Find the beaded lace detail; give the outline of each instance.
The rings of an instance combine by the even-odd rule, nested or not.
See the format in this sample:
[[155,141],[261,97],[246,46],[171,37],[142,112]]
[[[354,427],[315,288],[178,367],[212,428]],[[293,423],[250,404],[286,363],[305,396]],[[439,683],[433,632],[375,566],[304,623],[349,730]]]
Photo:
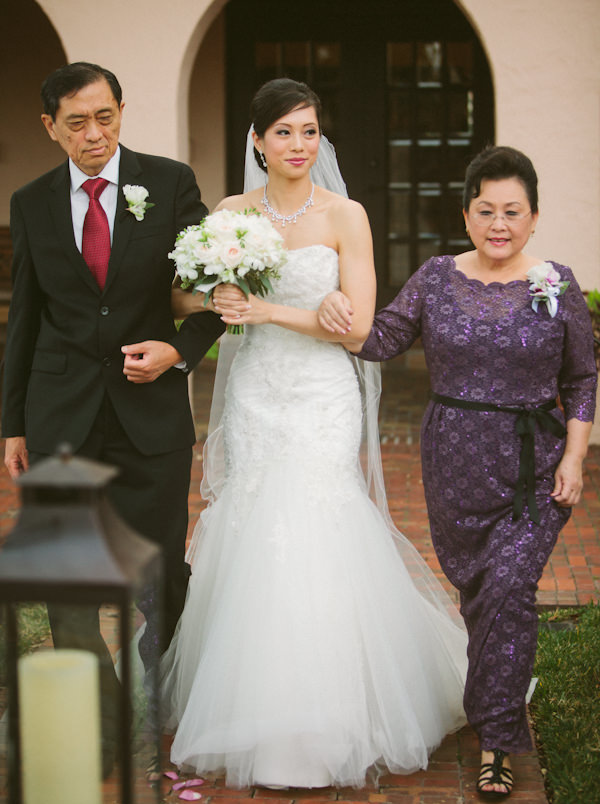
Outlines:
[[[348,485],[349,476],[357,480],[356,465],[347,459],[349,455],[358,453],[360,443],[361,403],[357,381],[349,356],[341,345],[324,341],[273,325],[246,326],[246,333],[231,370],[227,389],[224,416],[226,475],[238,490],[233,494],[239,505],[264,483],[264,474],[291,458],[295,459],[299,467],[307,467],[305,480],[313,495],[333,501],[346,498],[357,487]],[[280,279],[273,283],[274,293],[269,297],[274,303],[315,310],[327,294],[339,287],[338,254],[332,249],[319,245],[291,251]]]

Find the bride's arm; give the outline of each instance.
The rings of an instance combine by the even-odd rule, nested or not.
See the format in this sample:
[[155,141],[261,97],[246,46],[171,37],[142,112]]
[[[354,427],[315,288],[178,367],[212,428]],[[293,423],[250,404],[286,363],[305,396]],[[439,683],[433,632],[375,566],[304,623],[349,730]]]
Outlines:
[[272,303],[265,299],[250,295],[246,311],[231,311],[217,294],[215,300],[215,309],[222,314],[222,320],[228,324],[259,324],[270,323],[324,340],[343,343],[347,347],[358,346],[365,340],[370,330],[374,314],[376,287],[372,240],[368,219],[364,209],[358,203],[344,200],[330,213],[338,238],[340,277],[340,288],[350,300],[354,312],[351,330],[344,333],[327,331],[319,322],[317,312]]

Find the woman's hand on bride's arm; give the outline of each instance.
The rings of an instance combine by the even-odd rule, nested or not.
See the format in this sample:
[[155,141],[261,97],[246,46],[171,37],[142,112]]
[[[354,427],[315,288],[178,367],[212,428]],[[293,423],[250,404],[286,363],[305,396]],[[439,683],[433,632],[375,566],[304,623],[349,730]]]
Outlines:
[[340,291],[333,291],[324,298],[319,307],[317,313],[318,321],[321,327],[330,332],[343,335],[350,332],[352,327],[352,323],[353,311],[351,303],[347,296]]

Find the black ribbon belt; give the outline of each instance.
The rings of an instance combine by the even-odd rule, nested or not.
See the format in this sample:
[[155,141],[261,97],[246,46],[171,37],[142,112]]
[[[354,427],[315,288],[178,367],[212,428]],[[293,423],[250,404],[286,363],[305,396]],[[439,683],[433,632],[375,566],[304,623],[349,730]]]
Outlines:
[[531,409],[458,399],[441,395],[433,392],[432,399],[444,405],[450,407],[490,412],[506,412],[517,415],[516,431],[521,439],[521,445],[518,480],[513,503],[513,520],[519,519],[523,513],[524,497],[526,492],[530,519],[537,524],[541,523],[535,497],[535,434],[536,424],[559,438],[565,437],[567,432],[564,426],[548,412],[557,407],[555,400],[551,400]]

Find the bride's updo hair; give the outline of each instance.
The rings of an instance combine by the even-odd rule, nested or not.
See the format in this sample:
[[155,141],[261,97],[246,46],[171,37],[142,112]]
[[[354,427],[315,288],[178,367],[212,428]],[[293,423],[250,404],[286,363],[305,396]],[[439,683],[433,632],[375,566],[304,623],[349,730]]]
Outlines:
[[[262,85],[253,98],[250,111],[254,129],[258,136],[262,138],[269,127],[282,116],[297,108],[305,108],[314,107],[320,131],[321,127],[321,102],[315,92],[305,83],[286,78],[276,78]],[[259,167],[266,173],[266,169],[262,164],[258,151],[254,147],[254,157]]]

